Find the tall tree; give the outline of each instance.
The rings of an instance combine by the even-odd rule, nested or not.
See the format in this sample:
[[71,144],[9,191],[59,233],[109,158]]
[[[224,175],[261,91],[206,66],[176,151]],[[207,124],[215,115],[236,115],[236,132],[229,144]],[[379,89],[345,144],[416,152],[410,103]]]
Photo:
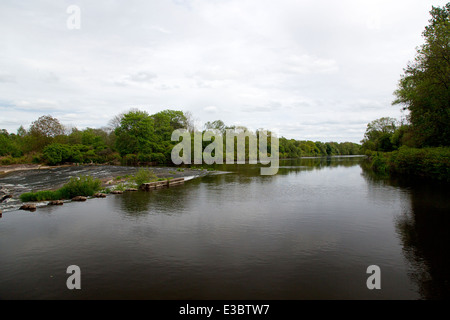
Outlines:
[[396,129],[396,124],[397,122],[394,118],[384,117],[373,121],[368,124],[365,134],[364,139],[361,141],[363,145],[363,149],[367,150],[380,151],[392,151],[394,146],[391,141],[391,137],[392,137]]
[[28,132],[29,136],[30,143],[25,147],[26,151],[40,151],[47,145],[51,144],[56,137],[61,136],[65,134],[65,130],[63,125],[59,121],[59,120],[49,115],[45,115],[40,117],[32,123]]
[[144,154],[148,154],[152,153],[152,148],[155,140],[154,127],[154,123],[152,118],[146,111],[132,111],[122,116],[119,126],[115,129],[116,139],[116,147],[122,156],[129,154],[136,154],[140,152]]
[[409,120],[412,126],[412,133],[419,146],[450,146],[450,20],[450,2],[442,7],[433,7],[430,12],[431,18],[423,34],[425,42],[418,50],[414,61],[409,63],[402,76],[395,94],[397,98],[392,104],[402,104],[409,112]]
[[59,135],[64,135],[64,127],[59,121],[59,120],[49,115],[45,115],[40,117],[35,121],[31,124],[29,132],[33,135],[36,135],[46,137],[55,137]]

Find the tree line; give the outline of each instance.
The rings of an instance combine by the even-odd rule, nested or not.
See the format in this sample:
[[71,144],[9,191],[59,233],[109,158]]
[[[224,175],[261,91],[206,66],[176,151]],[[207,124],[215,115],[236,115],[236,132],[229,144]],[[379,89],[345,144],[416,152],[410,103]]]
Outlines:
[[368,124],[364,138],[361,142],[363,151],[370,157],[372,168],[380,172],[425,176],[450,181],[450,2],[442,7],[431,7],[429,24],[422,35],[425,41],[417,50],[414,61],[408,63],[399,81],[393,105],[401,105],[403,110],[407,112],[406,121],[399,121],[393,118],[386,117],[375,120]]
[[[171,153],[176,141],[171,141],[172,132],[177,129],[186,129],[193,135],[195,131],[191,113],[174,110],[165,110],[151,115],[144,111],[137,109],[132,109],[127,112],[115,116],[105,127],[80,129],[64,127],[59,120],[49,115],[42,116],[32,123],[27,130],[22,126],[14,133],[9,133],[4,129],[0,131],[0,161],[1,165],[33,163],[46,163],[50,165],[56,165],[70,163],[124,164],[128,165],[151,164],[171,164]],[[279,141],[279,153],[281,158],[296,158],[307,156],[353,155],[360,153],[360,145],[348,142],[343,143],[303,141],[281,137]],[[205,124],[203,131],[212,130],[242,132],[249,132],[247,128],[240,126],[226,126],[222,120],[216,120]],[[209,142],[203,142],[203,149],[207,146]],[[258,135],[258,131],[250,133]],[[248,140],[246,151],[248,155]],[[268,148],[270,151],[270,139]]]

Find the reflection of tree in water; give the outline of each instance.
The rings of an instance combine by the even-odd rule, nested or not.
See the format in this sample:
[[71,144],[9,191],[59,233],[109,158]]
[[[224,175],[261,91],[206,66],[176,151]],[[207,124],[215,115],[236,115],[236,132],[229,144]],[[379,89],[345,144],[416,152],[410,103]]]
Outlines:
[[445,189],[438,189],[433,185],[422,184],[413,188],[411,194],[412,211],[405,213],[396,220],[396,228],[400,236],[403,243],[405,256],[412,265],[414,272],[412,279],[418,283],[420,288],[421,294],[424,299],[450,299],[450,204],[447,199],[449,195],[444,186],[441,186]]
[[[356,165],[362,161],[365,157],[355,156],[333,156],[331,157],[316,157],[293,159],[280,159],[279,166],[280,168],[278,172],[279,175],[286,175],[295,172],[319,170],[328,167],[351,167]],[[245,164],[227,164],[207,166],[215,169],[216,170],[237,173],[242,176],[261,176],[260,172],[260,168],[264,166],[268,167],[270,165],[260,165],[262,164],[251,165],[247,163]]]
[[408,276],[418,285],[422,299],[450,299],[450,207],[448,185],[444,184],[437,184],[431,181],[417,180],[406,177],[389,178],[385,176],[379,176],[361,163],[364,178],[372,183],[395,186],[407,190],[411,198],[411,210],[407,210],[395,220],[396,229],[403,244],[403,252],[411,266],[413,272]]

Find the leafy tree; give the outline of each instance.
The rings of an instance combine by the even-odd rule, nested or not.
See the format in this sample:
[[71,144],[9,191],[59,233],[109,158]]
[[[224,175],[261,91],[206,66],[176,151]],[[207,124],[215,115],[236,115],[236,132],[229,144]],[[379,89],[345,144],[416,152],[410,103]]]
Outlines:
[[450,2],[443,7],[433,7],[430,12],[431,18],[428,25],[423,33],[425,43],[419,48],[414,61],[409,63],[402,76],[395,94],[397,98],[392,104],[402,104],[409,112],[409,120],[412,126],[412,133],[419,146],[448,146],[450,142],[450,30]]
[[159,141],[171,141],[171,136],[173,131],[177,129],[187,128],[187,119],[182,111],[169,110],[165,110],[155,114],[151,116],[154,122],[155,133],[157,136]]
[[393,151],[394,147],[391,141],[391,137],[392,137],[396,129],[396,119],[387,117],[385,117],[375,120],[368,124],[365,134],[364,139],[361,141],[363,145],[363,149],[367,150],[378,151]]
[[137,154],[140,152],[146,154],[152,153],[152,146],[155,141],[154,124],[153,118],[145,111],[131,111],[122,117],[120,124],[120,126],[115,129],[116,139],[116,147],[122,156],[129,154]]

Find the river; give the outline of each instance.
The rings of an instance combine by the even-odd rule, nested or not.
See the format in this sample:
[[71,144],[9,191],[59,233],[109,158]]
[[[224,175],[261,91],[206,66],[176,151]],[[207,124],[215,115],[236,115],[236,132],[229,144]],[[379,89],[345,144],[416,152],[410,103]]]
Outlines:
[[[70,202],[58,207],[44,206],[33,212],[19,211],[14,206],[3,212],[0,224],[0,299],[287,299],[449,299],[450,277],[450,206],[448,185],[419,181],[402,181],[374,176],[364,168],[364,159],[359,157],[332,157],[281,161],[279,173],[274,176],[261,176],[257,165],[223,165],[216,168],[228,173],[207,175],[190,180],[181,186],[147,192],[132,192],[79,203]],[[24,191],[39,183],[46,188],[69,168],[53,170],[46,182],[31,173],[14,173],[0,179],[0,184],[11,186],[16,181]],[[70,290],[66,287],[67,269],[71,265],[78,265],[81,271],[81,290]],[[380,268],[381,290],[369,290],[366,283],[369,276],[366,269],[373,264]]]

